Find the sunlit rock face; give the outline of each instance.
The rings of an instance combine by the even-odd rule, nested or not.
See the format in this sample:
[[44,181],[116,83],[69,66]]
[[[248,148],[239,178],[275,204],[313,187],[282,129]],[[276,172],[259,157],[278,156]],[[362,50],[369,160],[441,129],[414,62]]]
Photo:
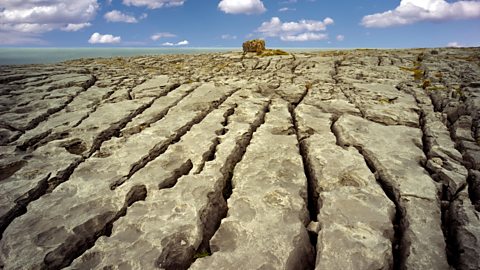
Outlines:
[[81,59],[58,64],[0,67],[0,269],[13,269],[356,269],[479,269],[480,209],[480,49],[390,50],[371,50],[265,53],[265,43],[257,41],[243,45],[250,54],[240,52],[188,55],[147,56],[127,58]]

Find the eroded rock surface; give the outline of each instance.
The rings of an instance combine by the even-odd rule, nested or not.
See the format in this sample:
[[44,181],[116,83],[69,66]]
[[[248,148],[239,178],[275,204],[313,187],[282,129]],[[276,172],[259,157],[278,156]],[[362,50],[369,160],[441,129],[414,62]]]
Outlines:
[[480,269],[480,49],[409,50],[366,50],[299,53],[269,57],[232,53],[76,60],[53,65],[0,67],[0,269],[394,269]]

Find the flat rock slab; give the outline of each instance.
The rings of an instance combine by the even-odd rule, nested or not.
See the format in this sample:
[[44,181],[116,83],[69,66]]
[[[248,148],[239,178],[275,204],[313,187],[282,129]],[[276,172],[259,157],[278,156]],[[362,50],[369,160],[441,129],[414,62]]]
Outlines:
[[480,72],[478,48],[440,49],[432,50],[352,50],[294,53],[282,56],[261,57],[237,52],[190,55],[168,55],[121,58],[79,59],[57,64],[0,67],[0,269],[362,269],[478,269],[480,264],[480,183]]
[[[228,213],[210,242],[212,256],[198,260],[192,265],[191,269],[216,269],[220,268],[235,269],[243,268],[254,269],[308,269],[314,263],[311,261],[313,250],[305,227],[307,220],[306,198],[307,194],[307,180],[303,172],[302,160],[299,152],[296,135],[292,132],[293,126],[287,103],[275,100],[271,105],[264,124],[257,130],[242,160],[234,170],[232,181],[232,194],[228,201]],[[276,141],[276,147],[270,147],[268,142]]]
[[311,174],[312,185],[319,196],[317,205],[321,206],[317,219],[321,227],[318,238],[317,250],[316,269],[389,269],[393,266],[392,253],[392,243],[394,239],[394,232],[393,223],[395,212],[395,207],[385,194],[381,187],[376,181],[374,174],[370,171],[363,156],[353,147],[343,148],[337,144],[337,139],[331,128],[335,115],[324,113],[316,107],[305,105],[299,105],[295,111],[300,135],[305,138],[302,142],[302,148],[306,156],[307,166]]

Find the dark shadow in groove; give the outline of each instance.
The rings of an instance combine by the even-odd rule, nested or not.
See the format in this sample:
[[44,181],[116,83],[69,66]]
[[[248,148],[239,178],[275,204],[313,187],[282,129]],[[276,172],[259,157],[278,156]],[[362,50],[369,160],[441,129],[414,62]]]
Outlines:
[[90,219],[86,222],[74,228],[73,233],[68,237],[64,243],[47,254],[44,259],[42,269],[60,269],[69,266],[74,260],[82,255],[89,249],[93,247],[98,238],[102,236],[110,236],[112,232],[113,224],[120,218],[126,215],[128,207],[139,201],[144,201],[147,196],[147,190],[145,185],[137,185],[132,187],[126,196],[124,205],[118,212],[110,211],[101,214]]
[[[309,158],[308,147],[307,147],[304,139],[301,139],[301,135],[299,131],[298,122],[295,110],[298,104],[294,104],[289,106],[289,112],[292,120],[292,124],[295,130],[295,133],[297,138],[299,153],[301,155],[304,174],[307,180],[307,192],[306,205],[309,216],[309,220],[305,226],[308,226],[308,222],[317,222],[320,209],[319,196],[317,189],[317,180]],[[317,248],[317,242],[318,234],[310,231],[306,228],[305,228],[308,234],[312,250],[312,255],[308,255],[310,261],[304,264],[310,269],[314,269],[316,260]],[[305,93],[299,103],[300,103],[307,94],[309,89],[307,87]]]
[[[227,217],[228,213],[228,207],[227,202],[233,192],[232,180],[235,167],[241,162],[256,132],[265,122],[266,116],[270,111],[271,99],[265,106],[261,112],[261,116],[252,123],[248,132],[241,138],[237,142],[232,154],[227,159],[224,165],[220,170],[225,180],[222,194],[216,194],[212,193],[208,195],[210,206],[204,209],[201,215],[202,222],[205,226],[203,233],[203,239],[200,245],[191,255],[190,260],[186,268],[178,268],[179,269],[187,269],[195,260],[204,255],[211,255],[210,241],[219,228],[223,219]],[[177,268],[166,268],[172,270]]]
[[405,262],[408,255],[409,249],[407,239],[404,239],[404,233],[409,225],[408,221],[406,218],[406,212],[405,208],[400,205],[400,201],[399,194],[391,184],[384,180],[377,170],[372,160],[370,160],[365,152],[361,147],[355,146],[360,154],[364,157],[367,166],[374,175],[378,183],[381,187],[388,198],[394,203],[396,211],[394,220],[392,221],[394,232],[394,238],[392,242],[393,268],[395,270],[405,270]]

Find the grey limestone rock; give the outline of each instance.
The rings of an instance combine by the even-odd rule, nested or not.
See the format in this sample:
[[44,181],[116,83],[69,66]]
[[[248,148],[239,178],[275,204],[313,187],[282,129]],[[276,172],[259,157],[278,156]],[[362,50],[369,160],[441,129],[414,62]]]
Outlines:
[[81,59],[56,64],[0,67],[0,269],[403,269],[479,269],[480,151],[480,100],[478,48],[438,48],[435,55],[429,50],[352,50],[309,52],[296,51],[284,56],[261,56],[239,52]]

